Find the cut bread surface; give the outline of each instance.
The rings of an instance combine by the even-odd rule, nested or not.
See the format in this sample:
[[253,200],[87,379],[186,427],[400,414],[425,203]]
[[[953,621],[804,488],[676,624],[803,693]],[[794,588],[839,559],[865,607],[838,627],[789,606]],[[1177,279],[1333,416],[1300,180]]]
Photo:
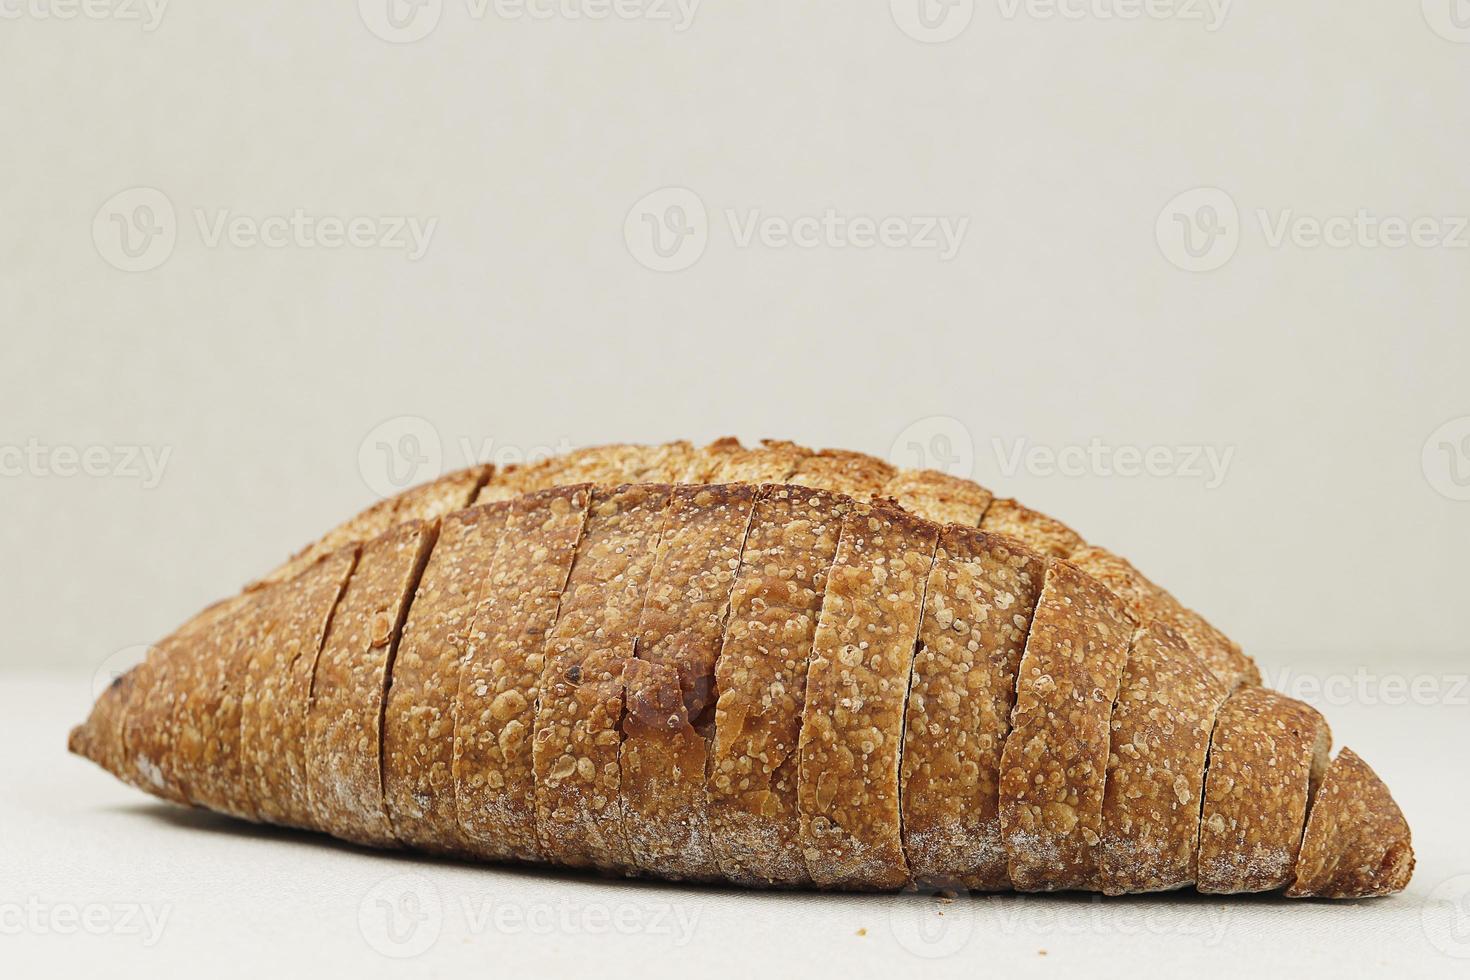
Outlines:
[[346,523],[240,596],[211,608],[158,645],[146,662],[105,691],[70,747],[154,795],[251,819],[307,827],[366,844],[746,885],[889,889],[916,882],[981,889],[1148,891],[1182,887],[1348,897],[1402,889],[1413,863],[1407,827],[1383,784],[1348,750],[1326,767],[1326,726],[1310,709],[1254,686],[1258,673],[1237,647],[1116,556],[1089,546],[1059,523],[948,475],[898,470],[868,457],[772,442],[751,450],[727,439],[711,446],[605,447],[501,472],[478,467],[413,490]]

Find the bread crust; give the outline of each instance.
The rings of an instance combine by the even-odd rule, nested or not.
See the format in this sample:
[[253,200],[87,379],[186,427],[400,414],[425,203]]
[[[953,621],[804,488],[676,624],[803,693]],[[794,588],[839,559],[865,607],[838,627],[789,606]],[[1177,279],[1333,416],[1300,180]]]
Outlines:
[[732,594],[731,610],[715,668],[717,699],[707,785],[709,817],[716,860],[725,879],[750,886],[792,886],[810,883],[798,835],[797,796],[799,745],[809,660],[830,566],[836,553],[842,520],[851,503],[826,491],[783,485],[764,485],[757,496]]
[[1200,814],[1207,756],[1216,717],[1229,692],[1194,654],[1179,633],[1160,622],[1152,622],[1135,632],[1111,721],[1111,744],[1104,795],[1099,879],[1104,893],[1113,895],[1174,890],[1195,883]]
[[269,823],[302,828],[315,828],[308,793],[306,759],[307,712],[313,676],[329,624],[357,562],[360,547],[353,544],[324,557],[288,581],[259,593],[248,648],[243,660],[244,675],[241,716],[241,751],[243,782],[258,818]]
[[458,682],[483,579],[505,528],[509,502],[472,507],[445,516],[430,558],[420,578],[394,659],[383,714],[382,745],[384,798],[395,839],[408,846],[435,852],[461,853],[467,850],[458,822],[453,764]]
[[786,481],[793,484],[827,489],[863,501],[882,496],[884,489],[896,472],[895,468],[882,460],[864,454],[841,450],[826,449],[800,458],[795,470]]
[[933,565],[939,527],[891,505],[858,505],[845,517],[813,643],[799,745],[798,808],[802,849],[812,881],[819,886],[864,889],[897,888],[910,879],[902,844],[899,776],[906,704],[926,585]]
[[374,847],[397,847],[384,801],[381,766],[383,701],[402,626],[418,581],[435,541],[436,525],[413,520],[364,545],[362,553],[333,616],[313,678],[307,716],[306,784],[315,825],[339,838]]
[[891,475],[881,490],[881,495],[892,499],[905,509],[942,525],[952,523],[971,528],[978,527],[993,498],[990,491],[971,481],[933,470],[899,470]]
[[558,864],[626,872],[634,869],[621,815],[619,753],[624,698],[623,668],[633,654],[639,615],[650,578],[670,490],[668,485],[628,485],[594,492],[587,523],[547,646],[536,717],[533,759],[535,769],[537,826],[541,851]]
[[1311,810],[1288,896],[1340,899],[1384,896],[1407,888],[1415,866],[1411,832],[1400,808],[1378,775],[1352,750],[1344,747],[1328,767]]
[[1001,841],[998,790],[1002,750],[1009,731],[1019,666],[1045,574],[1045,559],[1010,538],[952,524],[943,530],[928,583],[905,721],[902,774],[903,840],[909,871],[915,880],[931,887],[958,887],[986,891],[1008,890],[1007,855]]
[[637,631],[637,658],[625,667],[626,707],[620,756],[622,814],[634,866],[665,878],[709,880],[719,877],[719,867],[710,838],[706,787],[707,739],[695,725],[713,723],[715,662],[723,640],[732,590],[758,490],[750,485],[677,486],[672,493],[650,583]]
[[483,583],[458,684],[453,766],[458,823],[467,847],[474,855],[488,859],[533,861],[541,859],[536,823],[533,735],[548,634],[557,620],[560,602],[586,522],[593,489],[586,484],[548,489],[515,499]]
[[1003,749],[1000,801],[1002,835],[1008,854],[1008,873],[1016,890],[1043,891],[1098,888],[1104,785],[1110,744],[1109,719],[1121,685],[1129,644],[1136,625],[1120,599],[1091,577],[1065,561],[1052,558],[1020,667],[1012,730]]
[[994,500],[988,506],[980,523],[981,528],[989,532],[1013,537],[1039,553],[1053,558],[1066,559],[1085,545],[1080,535],[1059,521],[1026,507],[1015,500],[1007,498]]
[[1240,648],[1194,612],[1182,606],[1174,596],[1151,581],[1124,559],[1102,548],[1088,545],[1073,555],[1071,561],[1110,588],[1128,603],[1131,612],[1142,622],[1159,621],[1177,632],[1211,672],[1230,691],[1243,684],[1259,684],[1259,670]]
[[1198,890],[1206,894],[1223,894],[1270,891],[1284,887],[1292,881],[1314,785],[1313,773],[1322,773],[1330,746],[1330,732],[1324,718],[1307,704],[1263,688],[1245,687],[1237,690],[1222,707],[1211,744],[1199,842]]

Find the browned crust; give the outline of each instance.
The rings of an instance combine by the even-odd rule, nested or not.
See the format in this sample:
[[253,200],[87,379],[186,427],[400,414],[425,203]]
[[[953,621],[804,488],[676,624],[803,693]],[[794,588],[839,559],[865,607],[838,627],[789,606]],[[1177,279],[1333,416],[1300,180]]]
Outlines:
[[1085,545],[1080,535],[1059,521],[1024,506],[1013,499],[996,499],[988,506],[980,523],[982,529],[992,533],[1002,534],[1015,538],[1037,552],[1050,557],[1066,559]]
[[492,478],[495,467],[485,464],[457,470],[378,502],[332,530],[256,583],[250,589],[292,578],[324,556],[349,545],[368,541],[383,534],[396,525],[414,520],[431,521],[470,505],[481,487]]
[[1111,708],[1119,691],[1134,623],[1121,600],[1099,583],[1067,562],[1051,559],[1020,668],[1013,727],[1003,749],[1000,800],[1002,834],[1009,857],[1008,873],[1017,891],[1096,889]]
[[1158,621],[1169,626],[1179,634],[1210,671],[1230,690],[1244,684],[1259,684],[1260,678],[1258,667],[1240,648],[1194,612],[1182,606],[1174,596],[1151,581],[1125,559],[1102,548],[1088,546],[1075,553],[1070,560],[1109,587],[1127,602],[1131,611],[1141,622]]
[[69,731],[68,750],[72,753],[85,757],[119,778],[124,778],[122,728],[130,699],[141,673],[136,666],[112,680],[99,696],[85,722]]
[[1163,891],[1185,887],[1195,882],[1199,825],[1206,761],[1215,719],[1229,692],[1193,653],[1181,635],[1158,621],[1140,628],[1134,637],[1111,722],[1112,735],[1104,795],[1100,865],[1102,891],[1111,895]]
[[291,580],[261,593],[244,659],[241,747],[244,784],[260,820],[281,825],[308,828],[315,827],[308,796],[306,765],[306,721],[312,678],[329,623],[358,559],[359,547],[353,544],[320,560]]
[[457,814],[453,765],[456,701],[460,670],[483,581],[505,525],[509,502],[469,508],[444,517],[438,539],[417,588],[393,664],[383,715],[383,781],[385,802],[395,838],[406,845],[434,851],[457,852],[465,849]]
[[1312,772],[1319,771],[1330,747],[1330,730],[1321,715],[1306,704],[1263,688],[1248,687],[1237,690],[1220,711],[1211,747],[1199,841],[1198,890],[1204,893],[1221,894],[1270,891],[1290,884],[1301,844],[1312,787]]
[[402,625],[417,583],[433,545],[437,526],[418,521],[401,525],[363,546],[361,557],[331,621],[311,687],[307,719],[307,789],[316,826],[338,837],[370,846],[389,847],[397,845],[384,803],[381,767],[381,738],[384,695]]
[[541,850],[548,859],[560,864],[614,870],[631,870],[631,854],[621,818],[618,754],[623,707],[623,667],[633,654],[639,614],[650,577],[670,489],[667,485],[631,485],[594,493],[586,529],[575,558],[554,628],[548,639],[536,718],[533,757],[536,780],[536,820]]
[[732,589],[757,492],[752,485],[680,486],[673,491],[637,633],[637,659],[626,670],[627,706],[620,756],[623,823],[636,868],[670,878],[711,879],[720,871],[709,835],[706,783],[707,739],[694,727],[713,713],[715,662],[723,638]]
[[731,609],[715,670],[718,695],[707,785],[709,816],[715,852],[724,878],[746,885],[798,885],[810,882],[799,842],[797,808],[798,746],[810,652],[825,591],[826,576],[837,548],[842,518],[850,503],[827,492],[784,485],[762,486],[753,512],[732,595]]
[[803,852],[812,881],[819,886],[871,889],[897,888],[909,880],[902,844],[899,773],[905,708],[925,589],[934,560],[939,527],[891,505],[858,507],[844,518],[837,553],[830,571],[809,665],[799,747],[798,811]]
[[718,483],[780,484],[791,483],[791,478],[806,457],[811,455],[811,450],[791,442],[767,439],[763,441],[760,447],[739,451],[731,451],[713,479]]
[[159,763],[185,791],[190,803],[246,819],[254,819],[255,810],[243,781],[240,749],[241,727],[241,690],[244,680],[244,657],[248,655],[254,614],[261,601],[255,597],[195,636],[188,654],[177,659],[171,679],[179,698],[167,723],[172,729],[171,750]]
[[480,495],[480,502],[509,499],[522,494],[560,485],[591,483],[608,486],[637,483],[670,484],[679,481],[696,457],[696,451],[686,440],[656,445],[615,444],[584,448],[505,472],[485,485]]
[[889,464],[872,456],[843,450],[826,449],[800,459],[796,468],[786,482],[798,485],[823,488],[864,501],[876,496],[881,496],[885,487],[897,471]]
[[458,685],[453,767],[458,821],[468,847],[474,854],[488,859],[533,861],[541,858],[537,835],[532,739],[547,636],[553,625],[586,521],[592,488],[573,484],[516,498],[483,584]]
[[130,783],[166,800],[183,804],[189,803],[186,789],[178,780],[172,758],[177,739],[175,719],[184,685],[182,679],[188,660],[199,655],[197,647],[207,639],[209,630],[202,630],[186,636],[174,635],[152,648],[140,668],[137,688],[122,723],[124,778]]
[[898,504],[911,512],[940,524],[957,524],[971,528],[978,527],[993,498],[992,493],[974,482],[938,471],[926,470],[900,470],[891,475],[881,490],[881,495],[894,499]]
[[686,467],[675,482],[692,485],[719,484],[718,476],[722,468],[733,458],[746,451],[736,437],[723,437],[692,452]]
[[998,790],[1002,749],[1010,727],[1018,670],[1045,575],[1045,560],[1012,539],[953,524],[943,530],[928,584],[905,722],[902,780],[904,850],[913,879],[937,887],[952,886],[991,891],[1008,889],[1007,855],[1001,841]]
[[1353,751],[1344,747],[1327,769],[1307,822],[1293,881],[1285,894],[1290,897],[1312,897],[1342,899],[1384,896],[1405,890],[1412,877],[1415,865],[1410,829],[1399,806],[1377,774]]

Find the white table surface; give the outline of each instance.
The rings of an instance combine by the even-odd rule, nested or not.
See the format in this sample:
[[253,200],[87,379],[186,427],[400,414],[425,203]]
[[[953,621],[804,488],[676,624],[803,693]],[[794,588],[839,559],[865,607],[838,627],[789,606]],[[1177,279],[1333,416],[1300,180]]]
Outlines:
[[1408,893],[1388,899],[1355,903],[1305,903],[1271,897],[1223,900],[1187,895],[1104,901],[1083,896],[958,898],[764,893],[603,880],[517,869],[467,865],[365,851],[311,835],[266,829],[155,802],[64,751],[66,731],[87,711],[93,680],[81,674],[0,674],[0,974],[12,977],[314,976],[360,978],[397,973],[493,977],[672,976],[1012,977],[1044,972],[1075,977],[1310,975],[1377,973],[1418,976],[1470,975],[1470,837],[1465,755],[1470,718],[1467,690],[1454,691],[1465,665],[1441,664],[1439,693],[1414,705],[1376,696],[1325,706],[1339,740],[1361,751],[1389,782],[1414,825],[1419,870]]

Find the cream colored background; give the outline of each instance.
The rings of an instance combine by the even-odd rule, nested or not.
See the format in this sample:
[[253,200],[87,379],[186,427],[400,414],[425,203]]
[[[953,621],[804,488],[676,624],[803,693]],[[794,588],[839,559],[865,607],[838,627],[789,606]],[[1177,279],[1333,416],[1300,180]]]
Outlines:
[[[0,446],[144,446],[171,453],[162,481],[61,475],[29,463],[0,480],[6,638],[0,665],[97,667],[118,650],[154,639],[373,498],[375,441],[417,431],[402,416],[426,419],[447,467],[462,464],[461,439],[515,452],[609,441],[770,435],[888,455],[909,426],[925,438],[957,419],[978,480],[1054,514],[1130,557],[1276,667],[1320,655],[1386,672],[1421,656],[1465,670],[1470,502],[1453,500],[1452,462],[1470,474],[1470,449],[1420,451],[1441,424],[1470,416],[1470,249],[1272,247],[1254,215],[1470,215],[1470,45],[1439,37],[1416,1],[1236,2],[1216,32],[1192,21],[1046,20],[980,2],[963,34],[935,45],[906,36],[885,3],[702,2],[688,31],[661,22],[475,19],[450,0],[433,32],[415,43],[391,44],[372,34],[352,2],[170,3],[155,31],[125,20],[41,20],[34,1],[0,24]],[[965,215],[969,230],[952,262],[926,250],[738,247],[724,210],[792,218],[829,208],[850,216]],[[438,224],[420,261],[389,250],[207,246],[195,221],[204,214],[402,215]],[[1210,446],[1235,453],[1218,489],[1192,477],[1004,476],[992,440],[1062,449],[1098,439],[1111,446]],[[689,269],[659,274],[638,263],[624,238],[625,218],[644,196],[667,186],[692,189],[710,214],[708,248]],[[1223,188],[1240,210],[1238,251],[1218,270],[1188,273],[1169,261],[1154,229],[1175,195],[1200,187]],[[115,194],[142,186],[163,192],[176,212],[177,246],[157,269],[122,272],[94,242],[93,224]]]

